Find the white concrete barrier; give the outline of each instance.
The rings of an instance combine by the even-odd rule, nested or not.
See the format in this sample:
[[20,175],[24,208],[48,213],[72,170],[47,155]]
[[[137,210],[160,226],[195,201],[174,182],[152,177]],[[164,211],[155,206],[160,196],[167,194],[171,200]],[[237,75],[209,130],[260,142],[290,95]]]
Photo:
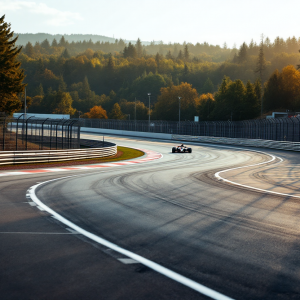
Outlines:
[[129,131],[121,130],[105,129],[99,128],[81,127],[81,132],[88,132],[106,134],[111,134],[128,136],[143,137],[153,138],[162,139],[167,139],[171,140],[172,138],[172,134],[159,133],[145,132]]

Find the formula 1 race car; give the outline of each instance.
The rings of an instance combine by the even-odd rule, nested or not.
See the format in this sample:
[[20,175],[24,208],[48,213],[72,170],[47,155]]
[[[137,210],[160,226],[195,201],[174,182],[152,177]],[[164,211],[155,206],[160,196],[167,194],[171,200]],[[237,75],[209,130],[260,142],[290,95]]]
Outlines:
[[182,145],[175,147],[172,148],[172,153],[192,153],[192,148],[189,148],[185,146],[182,143]]

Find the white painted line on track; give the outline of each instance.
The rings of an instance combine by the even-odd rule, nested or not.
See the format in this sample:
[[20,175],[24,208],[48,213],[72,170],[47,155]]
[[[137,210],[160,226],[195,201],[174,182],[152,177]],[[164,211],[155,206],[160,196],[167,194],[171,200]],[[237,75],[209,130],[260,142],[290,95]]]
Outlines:
[[67,232],[63,233],[49,232],[0,232],[0,234],[21,234],[38,235],[71,235],[75,233],[65,233]]
[[[224,170],[217,172],[214,174],[217,179],[231,184],[250,189],[262,192],[276,195],[285,196],[296,198],[300,198],[300,196],[293,195],[291,194],[276,192],[250,186],[238,183],[224,178],[219,175],[222,173],[228,172],[230,171],[239,169],[253,167],[253,166],[257,166],[269,163],[273,161],[277,158],[281,161],[277,162],[279,163],[283,162],[283,159],[279,157],[265,152],[248,149],[243,149],[254,152],[262,153],[271,157],[269,161],[256,164],[243,166]],[[242,149],[240,148],[235,148],[238,149]],[[234,148],[236,147],[231,147]]]
[[75,234],[80,234],[78,232],[70,228],[66,228],[66,231],[67,229],[70,233]]
[[129,258],[119,258],[118,260],[124,264],[138,264],[139,262],[133,259]]
[[138,262],[161,274],[198,292],[213,299],[218,300],[233,300],[233,299],[224,295],[205,286],[190,279],[156,263],[143,257],[128,250],[122,248],[117,245],[106,240],[94,234],[87,231],[73,223],[57,213],[49,207],[39,200],[35,193],[36,189],[43,184],[66,178],[75,177],[80,175],[73,175],[46,181],[33,186],[27,191],[30,195],[32,200],[40,207],[41,207],[55,218],[72,229],[94,241]]

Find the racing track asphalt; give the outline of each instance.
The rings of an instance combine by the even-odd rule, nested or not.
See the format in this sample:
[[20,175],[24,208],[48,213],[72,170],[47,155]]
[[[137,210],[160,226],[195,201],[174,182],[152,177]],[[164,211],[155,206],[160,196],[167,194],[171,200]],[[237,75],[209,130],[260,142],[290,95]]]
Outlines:
[[[120,261],[124,256],[106,247],[96,243],[71,230],[53,218],[47,212],[39,210],[26,195],[26,190],[37,183],[65,176],[77,175],[44,184],[37,189],[37,197],[46,205],[78,226],[119,246],[152,261],[224,295],[237,299],[300,299],[299,274],[300,267],[299,216],[299,153],[257,149],[264,152],[257,152],[225,146],[193,144],[193,154],[171,154],[173,142],[110,136],[109,140],[121,145],[153,150],[164,154],[162,159],[145,163],[102,170],[88,170],[20,176],[1,177],[0,260],[1,264],[0,279],[0,299],[208,299],[207,297],[138,263],[126,264]],[[269,153],[277,157],[271,162],[251,167],[230,170],[221,174],[223,178],[243,185],[239,186],[216,179],[215,173],[221,170],[242,166],[259,164],[270,160]],[[249,189],[249,186],[275,192],[275,194]],[[295,197],[281,196],[281,192]]]

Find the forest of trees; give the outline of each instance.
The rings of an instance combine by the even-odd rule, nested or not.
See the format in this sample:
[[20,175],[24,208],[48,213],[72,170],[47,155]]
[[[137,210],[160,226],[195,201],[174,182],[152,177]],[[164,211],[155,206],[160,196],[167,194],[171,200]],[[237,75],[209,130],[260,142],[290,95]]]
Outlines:
[[23,81],[25,77],[24,72],[21,68],[21,64],[17,59],[21,49],[15,46],[16,38],[13,38],[13,32],[11,31],[10,24],[4,21],[5,15],[0,18],[0,112],[2,113],[9,114],[22,108],[22,102],[20,99],[19,95],[22,94],[25,89],[25,85]]
[[58,40],[37,42],[33,45],[29,42],[23,47],[18,59],[25,70],[29,108],[29,112],[44,113],[68,113],[75,117],[106,118],[135,118],[141,120],[148,118],[148,93],[151,93],[151,119],[178,120],[178,97],[181,96],[182,120],[192,120],[195,115],[200,116],[200,120],[239,120],[259,117],[261,110],[261,98],[263,94],[263,111],[286,109],[300,111],[300,102],[298,88],[299,83],[292,79],[300,77],[296,66],[300,63],[300,39],[293,37],[285,40],[279,37],[272,41],[265,37],[259,45],[253,42],[243,44],[238,48],[229,49],[227,45],[215,46],[205,43],[193,45],[188,43],[176,44],[151,43],[144,46],[139,39],[134,43],[126,43],[122,40],[116,40],[112,43],[87,41],[68,42],[63,36]]

